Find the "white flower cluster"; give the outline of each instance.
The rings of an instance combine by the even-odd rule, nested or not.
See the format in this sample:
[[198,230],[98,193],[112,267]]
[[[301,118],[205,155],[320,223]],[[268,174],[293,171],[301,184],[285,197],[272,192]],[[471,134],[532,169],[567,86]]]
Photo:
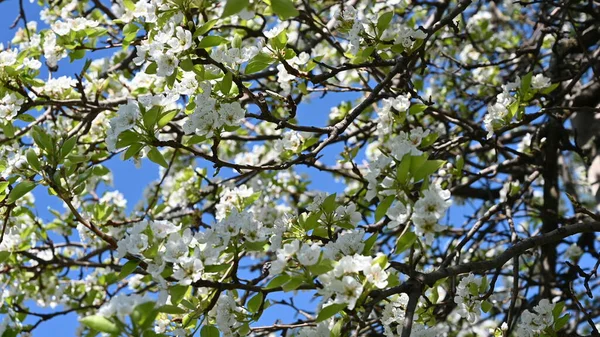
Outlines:
[[235,208],[240,209],[242,205],[243,201],[254,194],[254,190],[246,185],[242,185],[237,187],[228,187],[224,188],[220,195],[219,202],[216,206],[216,212],[215,216],[217,220],[224,220],[228,213]]
[[110,301],[106,303],[99,308],[98,314],[106,317],[110,317],[114,316],[118,317],[121,321],[125,321],[126,317],[131,314],[137,305],[149,302],[155,302],[155,299],[153,299],[147,294],[142,295],[134,293],[130,294],[119,293],[110,299]]
[[423,195],[414,205],[414,210],[411,219],[415,226],[415,232],[418,236],[423,237],[426,244],[432,244],[434,233],[442,230],[443,228],[438,222],[445,213],[447,209],[451,204],[450,196],[450,191],[442,189],[439,185],[430,185],[428,189],[423,191]]
[[[287,95],[291,93],[291,82],[297,78],[293,75],[289,74],[289,73],[283,64],[279,64],[277,67],[278,72],[277,77],[277,82],[280,84],[283,94]],[[310,55],[303,51],[300,55],[294,57],[286,62],[292,67],[296,65],[303,65],[307,63],[310,59]]]
[[321,255],[321,248],[316,242],[311,245],[302,242],[302,247],[300,248],[301,244],[299,240],[294,240],[290,243],[284,244],[282,248],[276,250],[277,259],[271,263],[269,271],[271,275],[276,275],[281,274],[287,265],[287,261],[295,255],[299,263],[304,266],[309,266],[314,265],[318,262]]
[[410,106],[410,102],[411,94],[407,92],[407,94],[399,96],[395,98],[387,98],[382,100],[382,107],[378,111],[377,130],[380,136],[392,133],[393,125],[395,118],[393,109],[400,113],[407,113]]
[[427,35],[423,31],[419,29],[415,30],[411,28],[404,26],[399,26],[393,31],[396,35],[395,44],[401,44],[405,48],[410,48],[414,45],[414,40],[418,39],[420,40],[425,39]]
[[16,63],[18,54],[17,49],[9,49],[0,52],[0,67],[12,66]]
[[106,140],[108,151],[115,151],[118,137],[123,131],[129,130],[136,126],[137,121],[140,119],[141,115],[139,107],[136,101],[132,100],[128,100],[128,103],[119,106],[116,117],[111,119],[109,127],[107,130],[107,135]]
[[423,152],[417,148],[421,144],[422,140],[430,134],[430,130],[424,130],[420,126],[411,130],[410,134],[402,131],[396,136],[389,140],[388,144],[387,144],[391,151],[392,156],[399,161],[407,154],[414,156],[420,156]]
[[[521,80],[518,76],[515,82],[510,82],[507,84],[502,86],[503,91],[497,95],[495,104],[489,104],[487,108],[488,112],[484,117],[484,128],[488,131],[487,138],[491,138],[493,136],[494,130],[499,128],[506,124],[506,119],[509,114],[511,105],[516,102],[516,98],[511,95],[511,91],[519,90],[521,86]],[[531,88],[537,90],[543,89],[549,87],[551,84],[550,79],[541,74],[537,74],[531,78]]]
[[546,77],[542,74],[538,74],[534,76],[533,76],[531,80],[531,87],[534,89],[543,89],[549,87],[551,84],[551,79]]
[[60,76],[62,77],[52,78],[47,80],[42,90],[43,93],[51,97],[60,98],[66,93],[70,92],[72,88],[74,88],[77,83],[76,80],[68,76]]
[[496,103],[488,105],[488,112],[484,118],[484,128],[488,131],[487,138],[491,138],[495,129],[500,127],[505,124],[505,119],[509,112],[509,106],[515,102],[515,98],[511,96],[509,91],[506,90],[496,96]]
[[216,49],[211,53],[211,57],[216,61],[227,65],[235,67],[244,63],[255,57],[259,53],[260,49],[256,46],[244,46],[246,47],[238,48],[234,47],[227,49]]
[[411,210],[412,208],[410,204],[405,204],[397,200],[395,200],[386,213],[390,221],[387,225],[389,229],[393,229],[407,222],[411,215]]
[[239,316],[246,315],[247,311],[242,307],[238,306],[234,298],[228,291],[227,293],[221,294],[214,308],[210,311],[208,316],[215,321],[221,333],[225,336],[236,336],[235,331],[238,328],[243,325],[242,320]]
[[[368,182],[368,191],[366,197],[369,201],[379,194],[396,196],[396,199],[385,214],[390,218],[389,228],[393,229],[411,219],[415,226],[415,234],[424,237],[425,244],[431,244],[435,232],[440,232],[443,228],[438,222],[451,204],[450,192],[441,188],[439,184],[432,184],[413,205],[402,201],[395,187],[396,180],[395,175],[380,178],[394,161],[381,153],[375,160],[369,163],[369,169],[365,177]],[[412,130],[410,134],[402,132],[390,141],[391,154],[397,160],[401,160],[407,154],[417,156],[423,153],[418,148],[423,138],[429,134],[429,130],[425,131],[419,127]],[[377,190],[381,187],[382,191]]]
[[84,17],[78,17],[74,19],[67,19],[66,22],[61,20],[56,21],[51,24],[51,28],[57,35],[62,36],[68,35],[71,31],[75,31],[75,32],[83,30],[87,28],[96,27],[99,25],[99,22],[94,20],[90,20]]
[[245,116],[245,109],[242,108],[239,102],[225,103],[221,103],[217,108],[217,103],[216,99],[211,97],[211,85],[206,82],[199,85],[203,92],[195,97],[195,110],[188,118],[183,125],[183,129],[186,134],[194,133],[200,136],[212,137],[214,132],[225,126],[236,127],[241,125]]
[[[165,220],[157,221],[148,221],[144,220],[133,225],[122,239],[118,243],[117,250],[120,258],[130,254],[140,257],[148,263],[147,272],[165,288],[165,280],[161,275],[167,263],[173,263],[173,278],[178,280],[180,285],[188,285],[199,280],[203,277],[212,275],[204,273],[204,266],[222,263],[220,256],[226,246],[218,246],[223,240],[218,241],[211,238],[212,229],[193,235],[189,227],[181,232],[181,227]],[[158,246],[158,255],[153,258],[146,258],[142,255],[152,246]],[[194,254],[189,254],[192,248]]]
[[573,243],[568,247],[564,253],[565,258],[569,259],[573,261],[577,261],[581,256],[584,253],[577,243]]
[[282,139],[276,140],[273,145],[273,149],[275,153],[280,154],[285,151],[290,151],[294,153],[298,153],[301,149],[304,142],[306,138],[303,133],[291,130],[292,131],[287,131],[283,133]]
[[362,294],[364,289],[364,285],[360,277],[359,272],[363,275],[365,280],[377,288],[381,289],[386,287],[388,282],[388,274],[385,270],[385,266],[380,265],[380,258],[374,258],[357,254],[345,256],[338,261],[333,270],[318,277],[324,287],[317,292],[322,295],[324,303],[335,295],[334,303],[347,304],[349,309],[353,309],[358,299]]
[[538,336],[545,330],[552,327],[554,323],[554,317],[553,312],[555,305],[547,299],[543,299],[533,308],[534,312],[527,310],[524,311],[521,316],[521,321],[516,330],[516,335],[522,337],[533,337]]
[[136,56],[133,61],[137,65],[141,65],[147,60],[153,61],[157,64],[156,75],[160,77],[167,77],[173,74],[180,61],[178,57],[180,53],[189,49],[193,46],[192,33],[179,25],[183,18],[183,14],[179,12],[171,17],[167,23],[154,30],[152,40],[144,40],[140,45],[136,46]]
[[348,41],[347,48],[349,53],[355,55],[359,52],[360,44],[362,40],[360,34],[364,29],[362,21],[359,17],[359,12],[351,5],[345,5],[339,12],[338,17],[342,24],[352,25],[348,33]]
[[480,316],[481,310],[481,300],[479,300],[480,290],[483,278],[478,278],[474,275],[470,273],[470,274],[462,279],[456,289],[456,294],[453,301],[458,305],[458,314],[472,324],[475,323]]
[[[406,309],[409,299],[407,294],[403,293],[391,297],[386,304],[381,315],[381,319],[384,329],[384,333],[386,337],[397,337],[401,336],[404,322]],[[410,337],[440,337],[446,335],[446,327],[436,326],[427,328],[423,324],[416,322],[419,315],[415,314]]]
[[342,257],[362,253],[364,246],[364,237],[365,233],[363,229],[342,231],[335,241],[328,242],[324,247],[324,257],[333,260],[337,260]]
[[0,118],[10,121],[15,117],[20,110],[24,100],[13,93],[7,94],[0,100]]
[[378,195],[378,188],[381,184],[380,177],[388,168],[392,164],[393,160],[389,157],[385,155],[381,154],[375,158],[376,159],[368,163],[368,171],[366,175],[365,173],[365,178],[368,182],[366,198],[367,200],[371,200]]
[[44,35],[43,43],[42,47],[47,64],[51,67],[55,67],[59,61],[67,56],[66,50],[61,46],[57,45],[56,36],[54,33],[48,33]]

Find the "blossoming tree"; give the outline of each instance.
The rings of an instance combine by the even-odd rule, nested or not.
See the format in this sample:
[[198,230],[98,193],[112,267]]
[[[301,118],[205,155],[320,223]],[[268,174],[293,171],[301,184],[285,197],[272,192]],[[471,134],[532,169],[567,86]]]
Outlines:
[[[597,239],[600,221],[592,191],[596,182],[586,171],[596,157],[595,126],[600,100],[600,6],[597,1],[497,1],[319,0],[135,0],[39,1],[41,22],[29,21],[25,3],[16,0],[14,38],[0,47],[0,336],[31,336],[44,329],[45,321],[76,312],[81,336],[354,336],[599,336],[600,314]],[[137,206],[128,208],[118,186],[109,187],[113,176],[107,163],[126,160],[156,168],[160,178],[149,185]],[[64,209],[51,209],[52,221],[40,218],[32,192],[34,188],[63,203]],[[311,185],[312,175],[300,174],[299,166],[344,182],[338,193]],[[305,115],[322,95],[335,104],[319,124]],[[66,65],[78,68],[72,76],[56,75]],[[276,314],[284,306],[296,315],[286,320]]]

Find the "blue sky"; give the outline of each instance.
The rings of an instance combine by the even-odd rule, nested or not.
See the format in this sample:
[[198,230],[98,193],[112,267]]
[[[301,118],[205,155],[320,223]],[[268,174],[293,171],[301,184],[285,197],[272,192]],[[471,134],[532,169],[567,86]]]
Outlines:
[[[114,177],[114,188],[122,192],[128,201],[129,208],[135,205],[142,196],[144,189],[149,182],[158,178],[158,168],[155,164],[145,160],[141,168],[136,168],[132,161],[123,161],[117,157],[106,164],[112,170]],[[325,125],[331,108],[338,105],[342,100],[350,100],[358,96],[354,94],[330,94],[322,98],[314,97],[310,103],[300,105],[298,112],[298,118],[301,124]],[[65,316],[61,316],[44,323],[34,331],[34,336],[39,337],[62,336],[72,336],[78,324],[74,313]],[[6,45],[11,40],[16,29],[10,30],[9,26],[13,23],[18,13],[18,1],[11,0],[0,3],[0,41]],[[341,191],[345,187],[340,183],[333,180],[330,175],[302,166],[297,169],[299,173],[307,173],[311,178],[313,188],[328,192]],[[34,192],[36,200],[38,214],[45,220],[52,220],[52,215],[47,211],[48,207],[63,211],[62,201],[48,195],[43,187],[38,187]],[[267,310],[258,325],[267,324],[279,318],[285,321],[293,321],[292,310],[284,306],[275,306]],[[67,59],[59,63],[58,76],[78,73],[83,60],[70,65]],[[334,164],[338,158],[337,155],[343,147],[340,143],[325,150],[321,160],[327,164]],[[36,4],[32,4],[25,0],[24,3],[28,20],[38,21],[38,27],[44,27],[38,16],[39,8]],[[450,220],[460,226],[464,220],[464,211],[458,211],[454,210],[450,215]],[[53,310],[33,307],[33,311],[48,312]],[[301,302],[309,302],[311,297],[303,295]],[[87,57],[98,58],[98,54],[88,54]],[[22,27],[22,21],[18,21],[18,27]],[[278,298],[290,298],[290,294]]]

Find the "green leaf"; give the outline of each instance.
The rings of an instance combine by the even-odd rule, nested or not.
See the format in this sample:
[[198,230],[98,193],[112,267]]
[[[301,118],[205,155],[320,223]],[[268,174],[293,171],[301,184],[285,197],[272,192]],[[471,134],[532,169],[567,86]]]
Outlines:
[[419,147],[422,148],[426,148],[433,144],[439,137],[439,134],[434,132],[435,133],[431,133],[424,138],[423,138]]
[[6,189],[10,183],[7,181],[0,181],[0,193],[3,193]]
[[76,145],[77,141],[77,137],[75,136],[64,141],[64,142],[60,150],[60,155],[63,159],[73,150]]
[[411,231],[407,231],[399,238],[396,244],[396,249],[394,253],[399,254],[403,252],[409,248],[416,242],[417,238],[416,234],[415,234]]
[[73,51],[68,54],[71,63],[76,60],[83,58],[85,55],[85,49],[79,49]]
[[157,124],[159,128],[161,128],[168,124],[174,117],[178,114],[179,110],[175,109],[174,110],[168,111],[164,113],[163,114],[160,118]]
[[159,150],[155,147],[151,147],[147,155],[149,159],[153,162],[158,164],[164,167],[164,168],[168,168],[168,164]]
[[152,130],[158,118],[161,107],[155,106],[143,114],[143,121],[144,125],[148,130]]
[[0,263],[2,263],[4,262],[10,257],[11,253],[12,252],[4,251],[0,251]]
[[139,134],[131,130],[127,130],[122,132],[121,132],[118,137],[116,148],[122,148],[141,141],[141,138]]
[[375,211],[375,222],[377,222],[384,217],[387,211],[395,199],[395,196],[388,196],[378,205]]
[[26,154],[27,161],[34,170],[38,172],[42,170],[42,165],[40,161],[39,160],[38,156],[33,149],[29,149]]
[[224,18],[235,14],[241,11],[248,6],[249,2],[249,0],[227,0],[227,2],[225,6],[221,17]]
[[520,90],[521,97],[525,97],[529,92],[531,88],[531,82],[533,74],[532,72],[529,72],[521,79],[521,83]]
[[131,315],[133,321],[143,330],[149,328],[154,321],[158,313],[155,309],[155,302],[150,301],[137,305]]
[[565,306],[565,302],[559,302],[555,304],[553,310],[552,309],[553,316],[555,320],[560,316]]
[[232,85],[232,74],[231,72],[227,72],[224,77],[222,81],[221,80],[220,90],[223,94],[227,96],[229,93],[231,89]]
[[117,334],[121,332],[117,325],[105,317],[98,315],[91,315],[93,316],[88,316],[81,319],[80,322],[91,329],[96,331],[101,332],[112,334]]
[[219,330],[214,326],[210,325],[206,325],[202,327],[201,332],[201,337],[219,337],[220,335]]
[[290,277],[290,276],[286,274],[282,274],[274,278],[269,282],[265,288],[266,289],[271,289],[279,287],[289,281]]
[[304,228],[307,232],[318,227],[318,221],[321,215],[321,211],[314,211],[316,212],[311,212],[311,213],[306,219],[304,222]]
[[474,283],[469,283],[468,286],[470,292],[472,296],[478,296],[479,294],[479,290],[478,286]]
[[[53,141],[51,137],[41,128],[37,126],[32,129],[32,137],[37,145],[44,150],[49,153],[53,153],[54,152]],[[7,126],[10,125],[12,128],[12,124],[8,123]]]
[[330,337],[341,337],[342,328],[344,324],[344,320],[338,320],[335,324],[330,333]]
[[25,180],[20,183],[12,189],[8,195],[6,202],[10,204],[15,202],[29,192],[35,188],[36,184],[35,182],[27,180]]
[[194,65],[192,60],[188,58],[186,58],[180,62],[179,67],[183,70],[187,72],[193,71],[194,67]]
[[412,156],[409,155],[411,154],[407,154],[405,155],[404,155],[400,162],[397,166],[396,171],[396,176],[399,183],[403,185],[407,182],[410,170],[412,159],[411,161]]
[[[35,118],[29,114],[24,113],[22,114],[17,115],[16,119],[21,120],[25,122],[34,122],[35,120]],[[44,85],[43,83],[42,86]]]
[[132,273],[137,267],[139,265],[141,261],[131,260],[130,260],[122,267],[117,279],[121,280],[123,279]]
[[554,330],[557,331],[561,330],[565,325],[569,322],[570,316],[569,314],[565,314],[565,315],[555,320],[554,326]]
[[210,20],[205,23],[197,29],[196,30],[193,35],[193,39],[195,39],[202,35],[206,34],[214,26],[218,20],[216,19],[212,19],[214,20]]
[[377,23],[377,31],[378,37],[380,37],[389,25],[393,17],[394,13],[392,12],[386,12],[379,16]]
[[556,82],[558,83],[555,83],[546,88],[541,90],[540,92],[543,94],[548,94],[555,90],[560,84],[560,82]]
[[131,144],[127,150],[125,151],[123,159],[126,160],[138,154],[140,151],[144,146],[144,144],[138,143],[133,143],[135,144]]
[[413,170],[411,168],[411,172],[415,182],[421,181],[422,179],[428,180],[427,178],[432,174],[438,170],[442,165],[446,162],[442,160],[428,160],[417,169]]
[[247,65],[244,72],[246,73],[244,74],[250,74],[255,73],[264,69],[268,67],[272,63],[265,63],[256,61],[252,61],[247,64]]
[[147,67],[145,71],[146,74],[156,74],[157,72],[157,66],[156,62],[151,62]]
[[271,7],[274,13],[282,19],[280,20],[287,20],[288,18],[295,17],[299,15],[299,11],[295,7],[291,0],[271,0]]
[[298,289],[304,282],[304,278],[300,276],[296,277],[291,278],[287,283],[286,283],[282,286],[282,290],[287,292]]
[[171,296],[171,303],[174,304],[179,304],[184,297],[185,295],[188,291],[190,287],[189,286],[179,285],[175,285],[169,288],[169,293]]
[[138,26],[134,23],[129,23],[123,27],[123,34],[126,35],[133,33],[135,34],[139,30],[139,26]]
[[371,251],[373,247],[376,242],[378,237],[377,233],[374,233],[365,241],[363,250],[362,255],[370,256],[371,255]]
[[337,205],[336,204],[336,193],[329,195],[323,202],[321,206],[324,212],[327,213],[331,213],[335,211]]
[[158,308],[158,312],[160,312],[170,314],[183,314],[187,313],[187,310],[184,309],[174,305],[164,305]]
[[262,292],[259,292],[248,301],[247,306],[249,312],[254,313],[258,312],[258,311],[260,307],[263,302],[264,296]]
[[513,102],[513,103],[509,105],[508,110],[509,110],[509,114],[507,115],[508,119],[508,121],[509,123],[516,114],[519,108],[520,103],[520,99],[518,99]]
[[486,292],[489,285],[488,278],[487,280],[487,275],[484,275],[482,278],[482,280],[478,290],[480,294],[481,293],[485,293]]
[[343,303],[344,304],[333,304],[326,307],[322,308],[317,317],[316,320],[317,323],[321,322],[328,319],[336,314],[346,308],[347,304]]
[[306,267],[310,271],[311,275],[316,276],[324,274],[334,269],[333,263],[334,262],[328,259],[323,259],[318,263],[314,265]]
[[227,42],[227,39],[224,38],[219,36],[206,36],[199,42],[198,47],[201,48],[209,48],[213,47],[218,46]]
[[482,301],[481,306],[482,310],[486,313],[488,313],[493,307],[492,303],[486,300],[487,301]]
[[427,109],[428,106],[424,104],[420,104],[413,104],[409,109],[409,114],[411,115],[415,115]]

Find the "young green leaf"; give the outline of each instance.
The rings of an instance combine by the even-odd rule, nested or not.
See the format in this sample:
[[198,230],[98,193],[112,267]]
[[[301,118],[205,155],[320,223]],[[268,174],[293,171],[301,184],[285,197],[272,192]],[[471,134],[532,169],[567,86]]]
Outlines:
[[206,325],[202,327],[201,332],[201,337],[219,337],[220,335],[219,330],[214,326],[210,325]]
[[107,318],[99,315],[91,315],[93,316],[88,316],[81,319],[80,318],[80,322],[91,329],[96,331],[101,332],[112,334],[119,334],[120,330],[117,325]]
[[273,12],[283,20],[287,20],[288,18],[295,17],[299,15],[299,11],[295,8],[294,3],[290,0],[271,0],[271,5]]
[[248,301],[247,306],[248,310],[252,313],[257,313],[263,301],[264,297],[262,292],[259,292]]
[[396,249],[394,253],[399,254],[403,252],[409,248],[416,242],[417,238],[416,234],[410,231],[407,231],[399,238],[396,244]]
[[346,308],[347,304],[343,303],[344,304],[333,304],[326,307],[322,308],[317,317],[316,320],[317,323],[328,319],[336,314]]
[[130,260],[122,267],[117,279],[121,280],[123,279],[132,273],[137,267],[140,263],[142,261],[136,260]]
[[395,197],[393,196],[387,196],[377,207],[375,213],[375,222],[377,222],[384,217],[387,211],[395,199]]
[[35,182],[27,180],[25,180],[20,183],[13,188],[8,195],[6,202],[10,204],[14,203],[15,202],[29,192],[35,188],[36,184]]
[[227,0],[227,3],[226,3],[221,17],[223,18],[236,14],[241,11],[248,6],[249,2],[249,0]]
[[155,147],[151,147],[147,155],[149,159],[153,162],[158,164],[164,167],[164,168],[168,168],[168,164],[164,158],[164,157],[160,151]]

